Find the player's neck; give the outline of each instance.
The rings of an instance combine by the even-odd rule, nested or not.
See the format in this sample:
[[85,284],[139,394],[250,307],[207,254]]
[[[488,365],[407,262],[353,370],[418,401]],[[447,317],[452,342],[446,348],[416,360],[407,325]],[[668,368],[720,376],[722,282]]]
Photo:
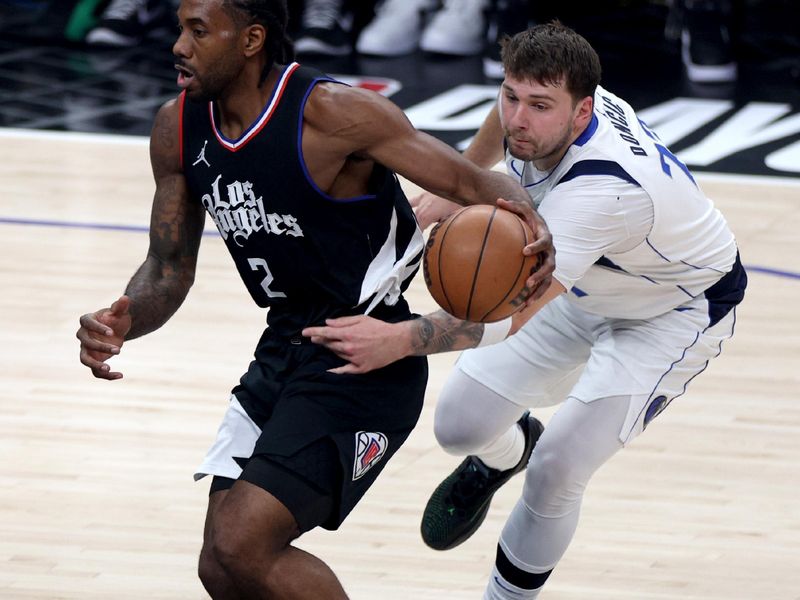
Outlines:
[[548,172],[555,168],[561,161],[571,145],[577,137],[569,138],[569,141],[565,143],[548,155],[534,160],[533,164],[536,169],[541,172]]
[[533,161],[533,164],[536,169],[541,172],[549,172],[560,162],[569,147],[567,145],[560,150],[547,156]]
[[222,134],[229,139],[238,139],[259,117],[272,94],[273,90],[280,75],[280,69],[273,67],[265,81],[259,85],[260,72],[253,70],[245,71],[215,102],[219,118],[219,128]]

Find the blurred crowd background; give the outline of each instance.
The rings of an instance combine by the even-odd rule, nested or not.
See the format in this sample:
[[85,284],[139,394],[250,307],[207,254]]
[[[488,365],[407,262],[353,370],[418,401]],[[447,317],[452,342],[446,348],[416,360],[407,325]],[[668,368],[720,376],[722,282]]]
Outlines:
[[[598,51],[603,65],[602,84],[640,109],[687,97],[725,103],[708,126],[685,136],[676,149],[694,143],[746,105],[754,110],[768,102],[775,115],[789,114],[800,109],[800,3],[795,0],[603,0],[598,2],[509,0],[290,0],[291,28],[299,59],[349,83],[382,91],[408,113],[415,125],[460,148],[478,126],[467,118],[487,103],[502,78],[499,40],[531,25],[557,18],[586,37]],[[0,127],[148,135],[158,107],[178,92],[171,48],[176,36],[176,0],[0,0]],[[763,156],[800,138],[793,133],[789,138],[717,161],[708,167],[733,173],[765,171]]]
[[[480,56],[485,77],[502,78],[498,39],[526,28],[529,24],[559,18],[571,25],[570,21],[605,24],[606,30],[580,32],[591,39],[608,34],[637,37],[637,23],[625,22],[625,11],[661,20],[660,34],[648,40],[654,50],[665,45],[674,49],[689,80],[700,84],[736,81],[740,62],[756,62],[766,64],[778,61],[788,78],[800,81],[800,8],[795,0],[720,0],[604,1],[591,3],[565,1],[557,3],[526,0],[302,0],[290,1],[291,25],[300,57],[342,57],[354,54],[388,59],[418,53],[443,57]],[[173,24],[177,0],[0,0],[0,35],[11,38],[84,45],[99,48],[123,48],[135,46]],[[603,15],[620,15],[623,29],[616,31]]]

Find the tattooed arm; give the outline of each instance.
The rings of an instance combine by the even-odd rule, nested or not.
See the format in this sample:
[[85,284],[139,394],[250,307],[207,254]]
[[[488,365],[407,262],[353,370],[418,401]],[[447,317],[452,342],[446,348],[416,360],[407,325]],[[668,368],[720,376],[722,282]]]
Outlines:
[[483,334],[484,327],[482,323],[462,321],[441,310],[416,319],[395,323],[389,323],[364,315],[359,315],[326,320],[325,326],[305,328],[301,333],[314,343],[323,345],[348,362],[345,366],[330,370],[335,373],[364,373],[384,366],[410,355],[423,355],[470,348],[477,346]]
[[199,202],[191,202],[180,162],[179,139],[178,105],[173,101],[164,106],[157,115],[151,136],[150,153],[152,169],[156,184],[150,224],[150,244],[146,259],[129,282],[125,293],[131,300],[132,327],[125,339],[132,339],[153,331],[165,323],[182,304],[194,280],[197,257],[203,229],[205,210]]
[[[477,347],[482,340],[485,328],[484,324],[457,319],[442,309],[419,318],[398,323],[388,323],[364,315],[360,315],[327,320],[325,326],[305,328],[302,333],[314,343],[323,345],[348,362],[345,366],[330,370],[336,373],[364,373],[387,365],[402,358],[413,355],[419,356]],[[565,291],[561,284],[553,280],[542,296],[513,315],[508,335],[513,335],[545,304]]]
[[76,335],[81,344],[80,360],[97,378],[118,379],[123,376],[120,372],[111,372],[106,360],[119,353],[124,341],[144,335],[162,326],[175,312],[183,302],[193,282],[205,214],[202,205],[190,202],[180,160],[179,131],[179,111],[176,101],[164,105],[157,114],[151,136],[150,155],[156,186],[151,215],[150,232],[150,243],[146,259],[131,279],[123,296],[107,308],[83,315],[80,319],[80,327]]
[[445,311],[441,310],[409,322],[410,328],[410,350],[409,355],[425,355],[476,347],[480,343],[484,330],[484,324],[457,319]]

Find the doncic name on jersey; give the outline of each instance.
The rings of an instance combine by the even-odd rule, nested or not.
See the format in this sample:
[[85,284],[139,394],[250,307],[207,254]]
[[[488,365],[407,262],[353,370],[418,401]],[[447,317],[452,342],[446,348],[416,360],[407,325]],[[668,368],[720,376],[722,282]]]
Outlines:
[[[266,213],[262,196],[256,196],[252,183],[236,181],[226,184],[221,182],[222,175],[220,173],[212,183],[211,193],[207,193],[202,196],[202,203],[212,217],[223,239],[227,240],[229,236],[241,248],[252,233],[262,230],[275,235],[284,234],[295,237],[303,237],[303,232],[294,216],[289,214]],[[220,188],[224,185],[224,198]]]

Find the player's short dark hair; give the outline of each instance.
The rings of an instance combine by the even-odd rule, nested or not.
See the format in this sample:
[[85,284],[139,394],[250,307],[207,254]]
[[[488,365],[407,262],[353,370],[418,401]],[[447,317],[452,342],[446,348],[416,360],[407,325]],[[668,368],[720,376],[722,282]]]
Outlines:
[[255,23],[263,25],[267,31],[265,48],[268,58],[262,77],[263,81],[274,64],[287,64],[294,60],[295,55],[293,42],[287,33],[288,21],[288,12],[286,0],[224,0],[223,5],[237,24],[243,26]]
[[566,88],[576,102],[587,96],[593,96],[601,77],[601,69],[599,57],[587,40],[573,30],[554,19],[551,23],[538,25],[503,40],[501,54],[503,64],[506,74],[516,79],[532,80],[545,84],[556,84],[563,79]]

